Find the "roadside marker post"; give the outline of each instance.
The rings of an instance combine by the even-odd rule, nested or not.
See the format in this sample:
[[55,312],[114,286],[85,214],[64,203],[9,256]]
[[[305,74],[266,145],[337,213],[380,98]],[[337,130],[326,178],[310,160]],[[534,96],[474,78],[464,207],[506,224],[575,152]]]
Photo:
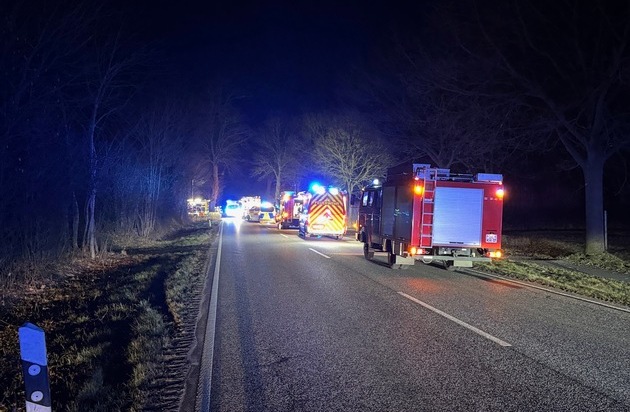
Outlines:
[[26,402],[26,412],[52,412],[51,400],[47,361],[47,356],[44,330],[33,324],[27,322],[23,326],[19,328],[19,339],[23,374],[25,386]]

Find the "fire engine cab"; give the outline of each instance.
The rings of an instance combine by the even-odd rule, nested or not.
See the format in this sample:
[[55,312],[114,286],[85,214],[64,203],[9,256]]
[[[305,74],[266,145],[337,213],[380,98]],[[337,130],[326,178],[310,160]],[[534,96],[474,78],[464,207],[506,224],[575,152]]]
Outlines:
[[501,257],[501,237],[504,189],[502,175],[485,173],[471,174],[452,174],[449,169],[433,168],[426,164],[406,164],[388,169],[386,181],[381,184],[377,182],[365,188],[360,199],[357,239],[364,243],[364,255],[367,260],[373,258],[375,252],[386,252],[389,267],[415,264],[416,259],[426,263],[441,261],[449,270],[458,267],[472,267],[474,261],[486,261]]

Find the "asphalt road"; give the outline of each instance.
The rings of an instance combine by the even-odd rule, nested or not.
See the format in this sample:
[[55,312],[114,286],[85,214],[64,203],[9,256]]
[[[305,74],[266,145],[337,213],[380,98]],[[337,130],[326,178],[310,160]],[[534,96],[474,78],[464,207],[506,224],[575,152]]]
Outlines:
[[210,411],[622,411],[630,411],[630,314],[539,290],[420,264],[406,270],[393,270],[363,258],[361,244],[351,239],[300,239],[294,230],[281,231],[251,223],[224,222],[210,393]]

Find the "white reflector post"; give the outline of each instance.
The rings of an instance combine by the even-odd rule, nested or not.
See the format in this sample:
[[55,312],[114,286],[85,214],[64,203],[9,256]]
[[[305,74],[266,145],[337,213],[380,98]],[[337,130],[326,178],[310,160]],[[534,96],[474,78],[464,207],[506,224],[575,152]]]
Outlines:
[[23,375],[25,384],[26,406],[26,412],[51,412],[51,401],[49,380],[47,364],[47,356],[44,330],[35,325],[30,323],[25,323],[19,330],[19,338]]

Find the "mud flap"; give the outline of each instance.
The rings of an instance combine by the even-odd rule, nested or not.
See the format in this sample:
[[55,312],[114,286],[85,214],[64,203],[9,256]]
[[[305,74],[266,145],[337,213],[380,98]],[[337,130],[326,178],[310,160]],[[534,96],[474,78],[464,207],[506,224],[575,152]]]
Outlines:
[[395,255],[395,261],[391,266],[392,269],[400,269],[415,265],[415,259],[412,257],[404,257],[397,255]]
[[473,263],[472,261],[462,260],[455,260],[453,266],[456,267],[460,267],[471,268],[473,267]]

